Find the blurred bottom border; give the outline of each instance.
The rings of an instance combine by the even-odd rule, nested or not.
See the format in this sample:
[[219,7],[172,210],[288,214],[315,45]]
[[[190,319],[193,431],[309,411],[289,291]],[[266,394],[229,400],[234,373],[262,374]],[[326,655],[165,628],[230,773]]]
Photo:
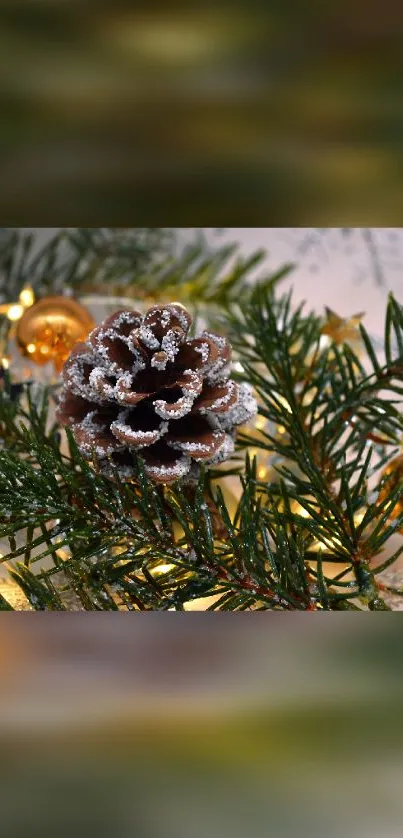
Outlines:
[[96,830],[99,835],[189,838],[282,835],[336,836],[347,835],[386,838],[400,837],[403,812],[400,787],[403,777],[400,715],[403,687],[400,621],[397,615],[211,614],[0,614],[0,731],[4,756],[0,792],[4,836],[41,835],[47,829],[57,836]]

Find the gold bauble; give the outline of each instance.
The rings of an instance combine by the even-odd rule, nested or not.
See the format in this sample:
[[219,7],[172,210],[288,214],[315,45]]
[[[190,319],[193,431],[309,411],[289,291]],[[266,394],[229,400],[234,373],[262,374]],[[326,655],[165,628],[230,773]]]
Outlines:
[[17,342],[23,354],[39,365],[52,361],[57,371],[61,370],[73,347],[79,341],[85,340],[95,324],[89,312],[77,301],[63,296],[50,296],[42,299],[27,308],[18,323],[16,334]]
[[[402,486],[402,498],[397,501],[390,513],[389,519],[394,520],[400,516],[403,512],[403,453],[391,460],[382,473],[380,485],[380,490],[378,500],[379,504],[383,503],[386,499],[397,487],[400,483]],[[403,526],[398,531],[403,533]]]

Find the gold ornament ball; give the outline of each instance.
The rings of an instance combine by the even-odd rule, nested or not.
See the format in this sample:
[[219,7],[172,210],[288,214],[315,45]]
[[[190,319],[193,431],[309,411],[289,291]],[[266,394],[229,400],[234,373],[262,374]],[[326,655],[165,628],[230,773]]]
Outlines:
[[[382,473],[378,500],[380,504],[384,502],[389,495],[396,489],[399,484],[403,484],[403,453],[393,459],[386,467]],[[403,498],[396,503],[391,512],[389,518],[390,520],[394,520],[403,513]],[[403,528],[399,528],[398,532],[403,532]]]
[[40,300],[27,308],[18,323],[16,335],[17,342],[23,354],[39,365],[52,361],[57,371],[61,370],[73,347],[77,342],[85,340],[95,324],[89,312],[79,303],[75,300],[64,296],[50,296]]

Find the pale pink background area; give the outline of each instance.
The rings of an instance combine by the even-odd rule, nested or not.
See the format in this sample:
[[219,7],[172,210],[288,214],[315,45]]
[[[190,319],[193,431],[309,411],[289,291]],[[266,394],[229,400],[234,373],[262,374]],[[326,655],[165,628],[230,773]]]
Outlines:
[[[403,228],[228,228],[222,231],[206,228],[204,232],[208,241],[217,243],[239,242],[242,254],[249,254],[259,248],[265,248],[268,252],[264,268],[259,268],[258,273],[262,274],[267,269],[274,271],[287,262],[293,262],[296,266],[289,279],[284,282],[283,287],[294,286],[296,300],[306,300],[308,308],[314,308],[319,314],[326,305],[345,317],[364,310],[366,328],[375,336],[382,336],[386,299],[391,290],[403,303]],[[193,231],[188,230],[185,235],[191,237]]]

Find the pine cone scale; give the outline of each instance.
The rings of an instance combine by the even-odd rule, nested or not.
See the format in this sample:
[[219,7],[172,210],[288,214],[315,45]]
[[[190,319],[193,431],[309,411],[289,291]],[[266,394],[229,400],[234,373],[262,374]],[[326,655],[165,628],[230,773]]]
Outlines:
[[173,448],[166,443],[164,439],[147,448],[143,449],[142,454],[146,470],[152,479],[158,483],[166,483],[183,476],[188,473],[191,463],[190,457],[182,452]]
[[84,455],[89,456],[94,451],[98,457],[104,457],[113,453],[122,448],[121,444],[108,426],[111,416],[110,412],[107,421],[104,413],[97,411],[88,412],[86,419],[78,426],[74,426],[74,433],[77,444]]
[[181,304],[172,303],[162,307],[158,305],[152,306],[145,315],[143,321],[144,328],[152,333],[158,341],[162,341],[172,329],[180,330],[184,338],[188,331],[192,321],[191,316]]
[[172,419],[179,419],[186,415],[191,409],[197,396],[201,393],[203,384],[201,378],[198,374],[188,370],[183,375],[179,376],[175,384],[172,385],[171,392],[160,391],[159,398],[153,400],[154,408],[157,414],[162,418],[167,420]]
[[225,432],[211,429],[206,421],[205,425],[201,419],[189,427],[190,422],[182,422],[182,427],[171,432],[166,436],[166,441],[169,446],[188,454],[192,456],[195,460],[211,457],[220,449],[225,440]]
[[232,379],[221,385],[208,385],[203,388],[202,394],[195,403],[192,412],[196,412],[202,414],[210,411],[214,413],[220,413],[225,412],[237,402],[239,392],[238,385]]
[[133,380],[131,376],[128,381],[123,378],[120,379],[115,386],[113,394],[117,399],[119,403],[134,406],[148,397],[150,393],[144,392],[137,392],[133,390]]
[[206,367],[211,363],[218,358],[218,352],[217,348],[211,340],[200,337],[186,343],[179,351],[177,359],[177,367],[185,369],[201,370]]
[[117,439],[126,445],[135,448],[135,449],[154,444],[168,429],[167,423],[161,422],[149,405],[144,404],[136,410],[128,409],[119,412],[117,419],[113,421],[110,427],[112,432]]
[[80,422],[81,422],[94,407],[93,403],[79,396],[68,390],[65,390],[60,398],[59,398],[57,410],[60,423],[66,426],[71,426]]

